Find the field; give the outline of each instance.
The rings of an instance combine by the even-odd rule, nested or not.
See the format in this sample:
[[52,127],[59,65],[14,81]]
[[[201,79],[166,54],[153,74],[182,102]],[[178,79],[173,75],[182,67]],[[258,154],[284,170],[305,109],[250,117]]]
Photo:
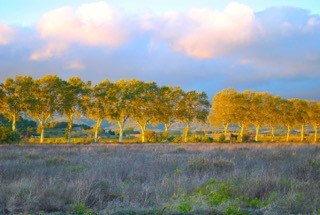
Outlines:
[[320,214],[320,145],[296,144],[287,145],[281,144],[128,144],[124,145],[110,144],[93,144],[89,145],[0,145],[0,214],[24,213],[77,214],[257,214]]

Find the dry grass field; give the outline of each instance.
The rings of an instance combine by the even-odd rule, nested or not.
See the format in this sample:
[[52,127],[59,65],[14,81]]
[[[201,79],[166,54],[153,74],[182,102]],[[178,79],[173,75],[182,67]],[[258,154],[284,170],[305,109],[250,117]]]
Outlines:
[[207,214],[320,214],[320,145],[296,144],[287,145],[275,144],[131,144],[124,145],[106,144],[90,145],[0,145],[0,214],[48,214]]

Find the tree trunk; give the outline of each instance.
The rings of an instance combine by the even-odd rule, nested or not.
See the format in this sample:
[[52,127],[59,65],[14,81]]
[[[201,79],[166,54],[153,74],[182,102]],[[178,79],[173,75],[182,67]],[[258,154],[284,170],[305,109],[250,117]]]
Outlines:
[[144,124],[137,123],[139,126],[141,130],[141,142],[144,143],[145,143],[146,139],[145,138],[146,124],[148,123],[142,123]]
[[43,143],[44,141],[44,127],[42,127],[41,130],[40,139],[40,143]]
[[300,139],[302,143],[304,140],[304,127],[305,127],[303,123],[301,126],[301,139]]
[[122,143],[123,141],[123,124],[119,121],[121,120],[117,120],[117,124],[119,128],[119,143]]
[[290,126],[287,125],[287,131],[286,142],[289,142],[289,139],[291,130]]
[[66,130],[66,138],[68,143],[71,143],[71,135],[73,123],[72,116],[68,119],[68,124]]
[[318,129],[318,125],[314,125],[313,128],[314,126],[314,143],[317,143],[317,139]]
[[189,125],[189,123],[186,123],[186,126],[184,130],[184,135],[183,140],[185,144],[188,140]]
[[260,125],[257,125],[255,131],[256,129],[255,137],[255,141],[258,142],[259,133],[260,129]]
[[98,141],[98,134],[100,126],[101,126],[102,120],[103,119],[99,118],[96,123],[95,127],[94,138],[94,142],[97,143]]
[[273,125],[272,127],[271,125],[271,141],[273,142],[275,138],[274,130],[275,130]]
[[244,128],[245,127],[244,124],[241,124],[240,135],[240,142],[243,142],[243,138]]
[[43,143],[44,141],[44,125],[43,121],[41,121],[39,122],[40,136],[40,143]]
[[165,130],[164,131],[166,134],[168,131],[169,127],[167,123],[164,123]]
[[16,115],[14,114],[12,118],[12,131],[15,131],[16,129]]
[[228,123],[224,125],[223,124],[224,129],[224,133],[225,139],[227,137],[227,133],[229,124]]

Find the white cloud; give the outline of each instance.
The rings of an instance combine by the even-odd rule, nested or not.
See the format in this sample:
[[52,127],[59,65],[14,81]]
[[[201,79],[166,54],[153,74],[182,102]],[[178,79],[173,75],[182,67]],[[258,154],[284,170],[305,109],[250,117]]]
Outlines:
[[0,45],[6,45],[12,41],[14,34],[14,29],[6,24],[0,24]]
[[255,35],[260,33],[261,30],[258,23],[255,18],[254,11],[250,8],[244,5],[235,2],[229,4],[225,9],[221,11],[206,9],[192,9],[185,13],[166,13],[163,17],[144,18],[142,22],[142,28],[154,31],[157,38],[163,39],[169,42],[172,49],[190,56],[200,58],[213,58],[220,57],[234,49],[247,43],[255,39]]
[[48,12],[43,15],[37,26],[37,28],[41,38],[48,42],[46,46],[41,48],[31,55],[30,60],[42,60],[56,55],[67,50],[71,44],[77,44],[89,46],[101,46],[109,48],[116,48],[125,42],[128,38],[130,33],[128,29],[125,25],[126,24],[125,19],[120,11],[110,6],[103,1],[95,3],[85,4],[78,7],[79,8],[65,7],[59,8]]

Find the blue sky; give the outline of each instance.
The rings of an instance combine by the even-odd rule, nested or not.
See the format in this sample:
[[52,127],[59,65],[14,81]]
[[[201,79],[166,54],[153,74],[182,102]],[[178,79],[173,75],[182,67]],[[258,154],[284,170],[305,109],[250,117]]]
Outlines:
[[48,1],[38,0],[14,0],[8,1],[0,0],[0,81],[15,75],[30,75],[34,77],[55,73],[66,79],[72,76],[79,76],[87,80],[92,80],[96,83],[106,78],[113,80],[135,77],[146,81],[153,80],[162,85],[168,84],[181,86],[185,89],[195,89],[207,92],[210,97],[223,88],[233,87],[239,90],[249,89],[269,92],[287,97],[297,97],[309,99],[320,99],[320,5],[318,0],[303,1],[299,0],[286,1],[282,0],[256,1],[251,0],[235,1],[196,0],[198,1],[166,0],[159,1],[151,0],[110,0],[106,1],[72,0],[52,0]]

